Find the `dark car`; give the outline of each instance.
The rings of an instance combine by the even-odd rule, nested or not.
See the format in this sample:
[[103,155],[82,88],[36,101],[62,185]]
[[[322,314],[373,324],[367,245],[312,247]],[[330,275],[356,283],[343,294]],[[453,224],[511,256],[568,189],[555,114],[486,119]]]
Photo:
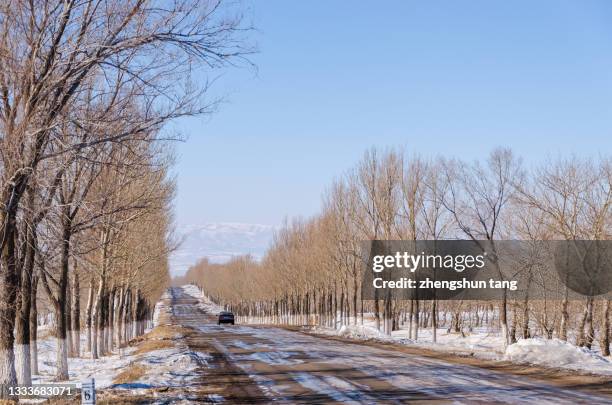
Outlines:
[[225,311],[223,311],[219,313],[218,320],[218,324],[227,323],[234,325],[234,314],[231,312]]

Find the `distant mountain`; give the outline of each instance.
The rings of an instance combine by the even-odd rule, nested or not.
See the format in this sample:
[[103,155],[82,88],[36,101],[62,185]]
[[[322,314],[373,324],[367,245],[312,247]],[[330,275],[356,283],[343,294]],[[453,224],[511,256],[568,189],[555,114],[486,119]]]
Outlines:
[[220,263],[228,261],[234,256],[245,254],[250,254],[259,261],[262,257],[272,240],[273,233],[278,228],[270,225],[236,223],[207,223],[209,224],[187,226],[177,229],[177,235],[183,241],[178,250],[170,256],[170,267],[172,275],[183,275],[191,265],[195,264],[198,260],[206,257],[213,262]]

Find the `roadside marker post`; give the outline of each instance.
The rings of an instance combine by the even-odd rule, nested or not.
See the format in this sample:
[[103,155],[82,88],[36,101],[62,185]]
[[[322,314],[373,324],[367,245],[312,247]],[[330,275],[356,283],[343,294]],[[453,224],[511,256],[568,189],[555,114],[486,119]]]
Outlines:
[[82,405],[96,405],[95,380],[93,377],[82,382],[81,395]]

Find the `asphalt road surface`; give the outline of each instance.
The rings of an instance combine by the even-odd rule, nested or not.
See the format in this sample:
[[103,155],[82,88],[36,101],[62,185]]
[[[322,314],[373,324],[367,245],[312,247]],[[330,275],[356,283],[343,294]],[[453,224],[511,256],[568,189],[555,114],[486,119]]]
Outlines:
[[217,325],[215,314],[208,313],[199,298],[189,295],[183,288],[173,288],[169,295],[173,323],[194,330],[187,341],[191,348],[212,354],[209,369],[203,370],[202,384],[210,384],[223,387],[220,393],[226,403],[249,404],[270,403],[325,404],[482,403],[561,404],[595,404],[612,403],[612,398],[604,394],[586,390],[560,387],[526,377],[429,357],[406,353],[389,347],[345,342],[274,327],[235,325]]

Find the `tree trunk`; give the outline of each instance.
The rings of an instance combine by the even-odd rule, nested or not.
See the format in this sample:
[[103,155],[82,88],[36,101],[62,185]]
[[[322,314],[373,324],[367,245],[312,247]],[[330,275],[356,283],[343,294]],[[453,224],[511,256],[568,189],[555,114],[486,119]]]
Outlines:
[[569,322],[568,301],[568,290],[565,286],[564,297],[562,302],[561,319],[559,335],[559,339],[563,341],[567,341],[567,331]]
[[92,352],[92,309],[94,293],[94,281],[93,277],[90,277],[87,306],[86,309],[86,314],[85,318],[87,331],[86,344],[86,348],[87,352]]
[[67,348],[68,352],[68,357],[74,357],[73,343],[72,338],[73,331],[72,330],[72,308],[71,285],[69,282],[66,288],[66,301],[65,308],[66,310],[64,315],[66,318],[66,326],[67,330],[66,335]]
[[54,301],[56,321],[57,352],[56,367],[56,381],[63,381],[69,379],[68,370],[68,358],[67,321],[67,303],[69,264],[69,253],[70,249],[71,225],[67,219],[64,227],[61,256],[61,273],[58,285],[58,296],[54,300],[52,294],[49,294],[49,299]]
[[101,306],[101,301],[104,288],[104,278],[101,274],[98,285],[98,289],[94,303],[92,311],[91,320],[91,328],[92,332],[91,341],[91,359],[98,359],[99,357],[98,339],[99,329],[100,322],[99,322]]
[[578,333],[576,341],[576,345],[580,347],[586,346],[587,339],[586,338],[585,328],[587,325],[587,321],[589,310],[588,297],[585,303],[585,307],[578,328]]
[[33,225],[31,223],[26,231],[25,258],[23,267],[21,271],[21,290],[19,296],[19,308],[17,314],[15,331],[16,335],[15,357],[17,382],[23,386],[30,386],[32,383],[31,375],[30,332],[30,316],[32,301],[31,289],[32,282],[31,282],[34,265],[35,251],[35,237]]
[[56,308],[55,315],[56,320],[55,323],[55,332],[57,340],[56,372],[56,381],[64,381],[69,379],[68,370],[68,349],[66,335],[67,329],[65,313],[65,300],[62,300],[62,304],[58,301]]
[[517,342],[516,335],[516,331],[518,322],[518,318],[517,307],[516,302],[513,303],[512,312],[512,321],[509,333],[509,344],[513,344]]
[[594,332],[593,315],[594,297],[587,297],[586,309],[585,330],[585,345],[588,349],[592,349],[592,344],[594,340]]
[[71,328],[73,333],[72,337],[73,347],[73,354],[77,357],[81,356],[80,355],[80,288],[79,277],[77,272],[76,261],[75,259],[74,264],[74,276],[72,286],[72,326]]
[[[437,301],[434,295],[434,298],[432,302],[432,312],[431,316],[432,322],[432,339],[433,343],[436,343],[437,341],[438,316],[437,313]],[[434,293],[435,295],[435,290]]]
[[14,344],[15,304],[17,293],[17,281],[15,263],[14,226],[14,218],[4,216],[0,214],[0,224],[8,219],[11,221],[0,228],[1,232],[5,237],[0,263],[0,294],[3,298],[0,301],[0,399],[10,399],[7,387],[16,385],[16,377],[14,353],[13,348]]
[[418,298],[417,297],[414,301],[415,304],[414,309],[414,325],[412,329],[413,335],[413,340],[416,341],[418,340],[419,323],[420,317],[419,319],[420,306],[420,302]]
[[601,335],[600,344],[602,355],[606,356],[610,356],[610,300],[606,300],[604,306],[602,324],[600,335]]
[[358,312],[357,304],[358,288],[357,283],[357,279],[353,280],[354,284],[353,293],[353,307],[354,321],[354,325],[357,325],[357,319],[358,315],[357,310]]
[[38,276],[33,275],[32,279],[31,290],[31,307],[29,319],[30,341],[30,350],[31,370],[31,374],[35,375],[39,374],[38,365],[37,335],[38,320],[37,303],[37,290],[39,278]]
[[522,335],[523,339],[527,339],[531,337],[530,331],[529,328],[529,298],[527,292],[523,303],[523,316]]
[[109,295],[108,306],[108,314],[107,321],[108,319],[107,338],[107,346],[109,351],[112,351],[114,347],[114,327],[115,317],[114,319],[115,312],[115,308],[116,287],[112,287]]
[[500,306],[500,319],[502,338],[503,336],[504,350],[510,342],[509,329],[508,331],[507,308],[507,291],[504,287],[502,294],[502,300]]

